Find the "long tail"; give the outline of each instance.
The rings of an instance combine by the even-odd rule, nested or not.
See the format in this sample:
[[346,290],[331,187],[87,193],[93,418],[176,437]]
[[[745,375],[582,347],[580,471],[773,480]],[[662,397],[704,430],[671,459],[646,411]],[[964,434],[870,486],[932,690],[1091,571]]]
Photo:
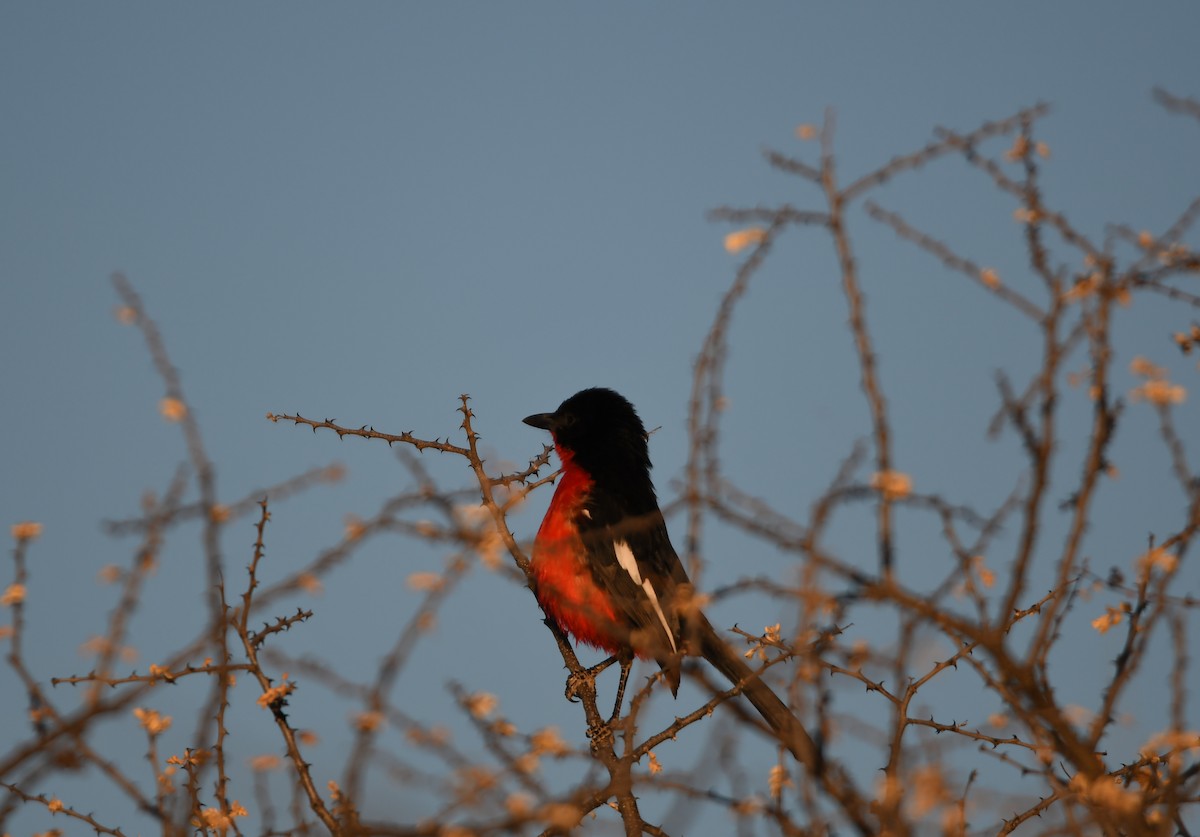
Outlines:
[[696,626],[699,635],[701,654],[733,684],[741,688],[743,693],[773,730],[778,738],[813,775],[819,775],[822,768],[819,749],[798,719],[780,699],[745,662],[742,658],[721,639],[705,617],[700,615],[701,624]]

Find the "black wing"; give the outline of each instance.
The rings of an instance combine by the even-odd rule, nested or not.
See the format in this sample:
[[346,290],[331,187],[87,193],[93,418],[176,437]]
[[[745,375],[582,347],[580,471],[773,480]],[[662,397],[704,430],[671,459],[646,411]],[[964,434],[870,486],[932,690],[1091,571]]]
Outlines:
[[684,651],[682,638],[684,633],[679,604],[682,596],[690,596],[690,587],[686,573],[670,541],[664,519],[657,507],[645,514],[635,515],[616,504],[605,505],[604,497],[593,494],[580,512],[577,526],[590,559],[589,564],[595,582],[609,593],[628,633],[626,641],[636,653],[656,659],[667,674],[673,692],[678,688],[680,659]]

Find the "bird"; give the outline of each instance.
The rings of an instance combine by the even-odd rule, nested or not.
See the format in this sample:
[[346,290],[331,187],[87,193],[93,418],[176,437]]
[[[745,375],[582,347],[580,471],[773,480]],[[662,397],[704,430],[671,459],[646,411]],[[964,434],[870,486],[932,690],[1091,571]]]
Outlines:
[[656,660],[673,696],[677,696],[684,656],[704,657],[750,701],[781,743],[815,774],[820,770],[820,750],[790,709],[743,659],[724,642],[701,611],[690,579],[672,544],[652,481],[647,432],[632,403],[612,389],[598,387],[581,390],[563,401],[555,411],[527,416],[523,423],[550,432],[562,468],[556,489],[534,540],[530,567],[535,596],[548,618],[578,642],[607,652],[611,657],[584,673],[593,676],[616,661],[621,671],[611,724],[618,719],[633,658]]

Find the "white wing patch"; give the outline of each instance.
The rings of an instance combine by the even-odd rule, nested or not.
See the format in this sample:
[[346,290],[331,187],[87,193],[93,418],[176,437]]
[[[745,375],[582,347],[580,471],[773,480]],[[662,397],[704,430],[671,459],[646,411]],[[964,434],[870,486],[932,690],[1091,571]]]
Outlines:
[[659,602],[657,595],[649,579],[643,581],[636,559],[627,543],[623,540],[616,540],[613,545],[619,565],[631,576],[632,580],[644,590],[671,644],[673,652],[677,652],[675,638]]

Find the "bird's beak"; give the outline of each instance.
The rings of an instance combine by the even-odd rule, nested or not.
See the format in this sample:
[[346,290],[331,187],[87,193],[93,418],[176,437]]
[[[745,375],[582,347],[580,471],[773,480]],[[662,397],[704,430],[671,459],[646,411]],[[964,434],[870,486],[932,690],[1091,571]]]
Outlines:
[[523,419],[523,423],[539,429],[551,430],[554,424],[555,413],[542,413],[531,415]]

